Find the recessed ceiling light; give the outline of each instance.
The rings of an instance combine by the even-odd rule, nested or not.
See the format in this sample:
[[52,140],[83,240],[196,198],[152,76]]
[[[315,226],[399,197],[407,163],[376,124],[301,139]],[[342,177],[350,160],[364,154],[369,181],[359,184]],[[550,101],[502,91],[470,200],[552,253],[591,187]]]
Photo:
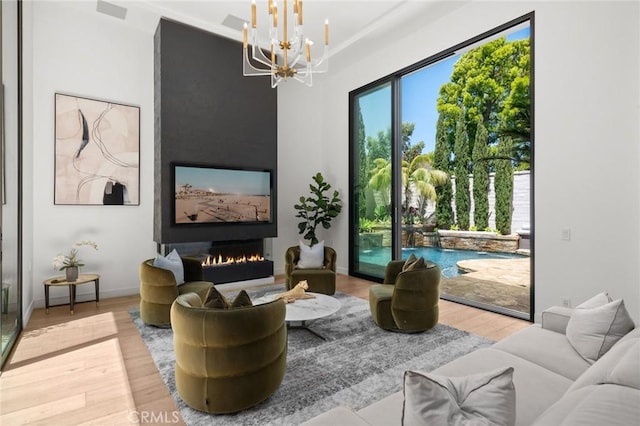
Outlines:
[[117,18],[125,20],[127,12],[127,8],[122,7],[102,0],[97,0],[97,11],[104,14]]
[[227,15],[223,21],[221,25],[231,28],[242,32],[244,24],[248,21],[246,21],[238,17],[231,15]]

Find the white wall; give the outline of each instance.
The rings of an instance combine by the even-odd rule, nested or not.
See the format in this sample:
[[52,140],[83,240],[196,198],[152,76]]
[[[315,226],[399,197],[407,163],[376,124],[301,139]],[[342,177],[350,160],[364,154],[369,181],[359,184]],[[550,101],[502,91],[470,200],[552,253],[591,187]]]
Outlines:
[[[639,118],[638,114],[640,33],[639,35],[639,2],[611,3],[587,3],[543,8],[539,16],[540,28],[536,42],[536,200],[536,299],[538,310],[558,301],[565,293],[576,304],[600,290],[608,290],[614,298],[622,297],[637,323],[640,318],[640,277],[638,273],[639,245]],[[560,241],[562,228],[571,228],[572,241]]]
[[[333,58],[329,74],[317,80],[313,88],[291,84],[279,89],[279,182],[286,187],[279,199],[279,236],[274,242],[274,253],[281,253],[298,239],[292,203],[306,188],[311,170],[321,170],[343,192],[343,201],[348,205],[348,92],[529,12],[535,11],[535,301],[537,313],[567,297],[575,304],[605,289],[615,298],[623,298],[636,323],[640,323],[639,216],[640,197],[639,172],[640,161],[639,142],[639,6],[637,2],[589,2],[472,2],[461,5],[452,13],[437,19],[405,38],[392,40],[377,39],[359,44],[361,50]],[[328,233],[338,253],[338,270],[344,273],[348,267],[348,222],[346,212]],[[572,241],[560,240],[562,228],[571,228]],[[283,271],[283,261],[276,256],[276,271]],[[431,19],[426,14],[415,19]]]
[[[156,246],[152,239],[153,219],[153,161],[154,145],[153,116],[153,26],[145,29],[135,28],[123,21],[95,12],[95,2],[25,2],[25,128],[25,172],[32,171],[25,193],[25,222],[26,235],[24,264],[25,317],[29,318],[32,308],[44,305],[43,279],[60,273],[52,268],[51,261],[56,254],[68,252],[74,242],[84,239],[98,242],[98,252],[83,246],[79,255],[87,264],[81,271],[101,273],[100,298],[139,293],[138,267],[141,261],[154,255]],[[140,180],[140,206],[72,206],[54,205],[53,194],[54,180],[54,96],[56,92],[133,105],[141,107]],[[51,303],[68,303],[68,293],[65,288],[52,288]],[[78,287],[79,299],[93,299],[92,285]]]
[[[347,128],[341,136],[345,145],[333,154],[327,147],[336,145],[336,141],[329,140],[332,136],[332,123],[326,123],[322,108],[327,101],[321,88],[325,85],[316,83],[327,76],[314,77],[316,86],[310,88],[295,82],[287,82],[278,88],[278,186],[278,238],[273,239],[273,251],[274,269],[276,274],[284,274],[284,255],[287,248],[298,243],[302,236],[298,234],[296,211],[293,206],[298,203],[300,196],[310,196],[309,185],[313,183],[312,177],[318,172],[322,173],[326,181],[332,185],[331,195],[335,189],[339,191],[343,202],[342,214],[332,221],[332,228],[327,232],[320,226],[315,230],[319,240],[324,240],[326,245],[346,244],[348,223],[348,149]],[[345,250],[340,255],[339,272],[348,273]],[[338,106],[344,114],[348,116],[347,95],[343,93],[344,102]],[[343,238],[336,236],[336,229],[345,229]],[[347,121],[341,119],[339,125],[347,125]]]

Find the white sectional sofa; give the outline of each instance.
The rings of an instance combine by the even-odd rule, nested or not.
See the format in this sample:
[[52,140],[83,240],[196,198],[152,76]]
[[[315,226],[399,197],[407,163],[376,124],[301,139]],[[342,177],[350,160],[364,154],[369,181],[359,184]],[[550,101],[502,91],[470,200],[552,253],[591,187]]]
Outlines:
[[[513,382],[516,394],[516,425],[577,425],[640,425],[640,328],[636,328],[625,335],[592,364],[585,360],[574,348],[565,334],[573,309],[554,307],[542,313],[542,325],[533,325],[488,347],[477,350],[436,369],[432,373],[444,376],[465,376],[500,368],[513,367]],[[344,407],[334,408],[306,422],[305,426],[332,425],[377,425],[392,426],[401,424],[404,397],[402,390],[357,411]]]

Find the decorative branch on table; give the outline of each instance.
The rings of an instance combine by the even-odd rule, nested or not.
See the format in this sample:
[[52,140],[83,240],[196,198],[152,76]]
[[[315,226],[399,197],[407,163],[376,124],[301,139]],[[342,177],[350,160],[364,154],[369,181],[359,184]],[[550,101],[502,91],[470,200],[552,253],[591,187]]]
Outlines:
[[323,194],[331,188],[330,184],[324,181],[322,174],[318,172],[313,179],[317,186],[310,184],[309,188],[314,197],[308,197],[300,196],[299,203],[293,206],[298,212],[295,217],[303,219],[303,221],[298,223],[299,234],[304,234],[303,238],[309,240],[312,246],[319,242],[316,235],[316,227],[321,223],[324,229],[329,229],[331,225],[331,220],[337,217],[341,211],[342,207],[338,191],[335,189],[331,198]]

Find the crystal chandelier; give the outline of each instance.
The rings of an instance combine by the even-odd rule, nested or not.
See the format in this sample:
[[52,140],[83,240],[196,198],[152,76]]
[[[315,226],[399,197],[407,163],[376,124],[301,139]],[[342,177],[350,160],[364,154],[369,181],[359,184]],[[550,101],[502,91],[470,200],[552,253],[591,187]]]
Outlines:
[[[281,82],[291,78],[312,87],[312,74],[327,71],[328,63],[329,25],[326,19],[324,25],[324,47],[322,56],[316,59],[312,57],[312,50],[313,42],[304,36],[303,25],[303,0],[293,0],[293,25],[292,30],[293,36],[289,39],[289,28],[287,4],[287,0],[283,0],[283,4],[280,8],[275,0],[268,0],[269,24],[270,56],[258,45],[258,36],[256,16],[256,2],[253,0],[251,6],[251,32],[249,36],[247,23],[244,24],[243,33],[243,76],[258,76],[271,75],[271,86],[275,87]],[[250,36],[251,49],[249,50],[249,38]],[[277,26],[282,23],[281,29]]]

